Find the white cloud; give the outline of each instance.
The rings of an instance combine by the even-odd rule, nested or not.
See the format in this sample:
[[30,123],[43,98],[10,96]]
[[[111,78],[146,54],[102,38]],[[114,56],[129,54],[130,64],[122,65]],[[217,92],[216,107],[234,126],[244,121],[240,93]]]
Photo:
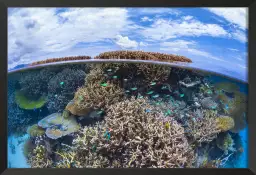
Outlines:
[[149,45],[149,44],[144,42],[140,42],[139,45],[139,46],[144,47]]
[[183,20],[170,20],[168,21],[163,19],[159,19],[154,22],[151,26],[141,31],[144,36],[149,39],[160,40],[168,40],[168,39],[180,37],[185,36],[190,36],[195,37],[202,36],[223,37],[229,36],[228,35],[228,33],[220,26],[216,24],[206,24],[187,16],[187,17],[183,18]]
[[167,14],[176,15],[180,15],[181,13],[182,12],[174,8],[133,8],[132,11],[133,9],[136,13],[143,14]]
[[22,8],[12,12],[8,17],[8,58],[10,63],[35,58],[46,53],[63,51],[71,48],[81,42],[87,42],[91,43],[96,42],[103,41],[108,38],[114,38],[123,31],[129,29],[125,27],[129,25],[127,10],[123,8],[106,8],[108,9],[100,8],[68,8],[65,12],[56,13],[56,8]]
[[230,48],[227,49],[229,50],[238,52],[236,51],[240,51],[238,49]]
[[247,42],[247,38],[246,33],[240,30],[236,30],[236,31],[231,33],[231,37],[234,39],[238,40],[243,43]]
[[193,16],[183,16],[183,19],[187,21],[188,20],[194,19],[193,18]]
[[152,21],[154,20],[146,16],[142,17],[141,20],[143,22]]
[[126,36],[124,37],[120,35],[118,35],[117,34],[115,43],[121,47],[121,48],[125,48],[129,49],[132,48],[136,48],[138,47],[138,43],[135,41],[131,40]]
[[165,42],[161,43],[162,48],[160,48],[160,50],[169,51],[177,52],[180,51],[189,53],[195,55],[202,56],[207,58],[216,59],[214,60],[225,61],[221,59],[217,57],[216,57],[209,53],[198,49],[195,47],[197,47],[197,43],[194,41],[178,40],[174,40],[176,41],[169,42]]
[[231,23],[238,25],[240,28],[244,30],[248,28],[247,23],[247,16],[248,18],[247,8],[208,8],[208,10],[217,15],[223,18]]

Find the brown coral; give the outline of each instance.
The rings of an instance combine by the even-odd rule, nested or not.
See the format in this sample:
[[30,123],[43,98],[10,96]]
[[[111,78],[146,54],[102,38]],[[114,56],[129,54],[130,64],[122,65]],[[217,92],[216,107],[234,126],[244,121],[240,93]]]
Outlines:
[[37,125],[38,124],[35,124],[31,126],[27,129],[27,133],[28,133],[30,137],[34,137],[41,136],[45,134],[45,130]]
[[87,60],[92,58],[89,56],[72,56],[74,57],[70,57],[54,58],[50,58],[45,60],[34,62],[31,64],[29,65],[32,66],[42,64],[50,63],[55,62],[67,61],[74,60]]
[[137,64],[138,70],[138,71],[144,75],[147,82],[152,82],[157,81],[162,82],[168,79],[169,76],[171,71],[171,67],[163,65],[147,64]]
[[108,107],[106,118],[104,122],[93,127],[85,127],[74,141],[74,147],[77,148],[79,161],[86,167],[121,167],[125,168],[130,167],[159,167],[157,168],[192,167],[195,157],[194,152],[188,143],[187,139],[184,134],[184,129],[175,120],[165,123],[163,113],[154,112],[150,113],[146,112],[146,109],[152,109],[145,99],[136,99],[132,98],[132,99],[116,103]]
[[241,130],[245,128],[246,126],[246,99],[245,94],[242,93],[237,91],[238,92],[234,92],[235,96],[233,100],[231,100],[228,104],[229,107],[227,111],[228,115],[234,119],[234,121],[235,125],[233,129],[231,129],[232,132],[237,133]]
[[174,55],[170,54],[166,54],[154,52],[135,51],[112,51],[110,52],[106,52],[102,53],[95,57],[95,59],[125,59],[144,60],[153,60],[158,61],[173,62],[177,61],[178,62],[192,62],[191,59],[187,58],[183,56]]
[[97,109],[105,108],[106,105],[110,105],[117,102],[121,100],[124,95],[124,91],[118,86],[107,82],[105,83],[100,83],[86,84],[86,87],[83,87],[79,88],[75,94],[74,101],[75,105],[80,109],[88,109],[92,108]]
[[223,132],[227,131],[233,128],[234,128],[235,124],[233,118],[226,116],[221,116],[217,118],[216,117],[217,128],[221,130]]
[[216,141],[217,143],[218,148],[219,148],[224,151],[225,155],[227,155],[229,151],[235,151],[234,144],[235,144],[234,141],[229,133],[223,133],[219,135]]
[[210,142],[217,137],[217,134],[221,132],[217,125],[215,112],[210,110],[206,110],[205,112],[204,110],[204,117],[200,119],[192,119],[188,121],[189,132],[187,133],[192,135],[195,141],[196,141],[199,143],[206,142]]

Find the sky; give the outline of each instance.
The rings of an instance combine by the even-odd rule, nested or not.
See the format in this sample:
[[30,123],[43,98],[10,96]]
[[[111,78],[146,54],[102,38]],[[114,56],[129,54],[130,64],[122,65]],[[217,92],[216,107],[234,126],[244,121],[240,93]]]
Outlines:
[[193,66],[222,73],[247,81],[247,45],[248,25],[247,8],[228,8],[223,8],[8,8],[8,70],[20,64],[27,64],[36,61],[56,57],[86,55],[94,57],[100,53],[108,51],[123,50],[139,50],[166,53],[181,55],[190,58],[193,62]]

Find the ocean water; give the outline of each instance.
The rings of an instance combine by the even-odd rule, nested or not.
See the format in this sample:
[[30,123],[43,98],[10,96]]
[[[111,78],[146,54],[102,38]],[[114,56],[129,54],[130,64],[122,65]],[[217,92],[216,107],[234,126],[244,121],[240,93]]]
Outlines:
[[247,100],[247,83],[236,79],[205,71],[176,66],[158,65],[154,64],[116,63],[105,62],[105,63],[89,63],[54,65],[31,69],[22,69],[8,74],[8,168],[129,168],[248,168],[248,132],[246,112]]

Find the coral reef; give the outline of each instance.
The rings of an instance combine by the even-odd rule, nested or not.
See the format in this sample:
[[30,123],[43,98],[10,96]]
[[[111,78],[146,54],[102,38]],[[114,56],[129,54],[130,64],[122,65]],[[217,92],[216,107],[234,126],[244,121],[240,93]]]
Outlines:
[[203,108],[208,109],[215,109],[219,106],[218,105],[214,100],[213,101],[211,97],[205,97],[207,98],[203,98],[201,101],[201,104]]
[[31,167],[32,168],[51,168],[53,163],[51,159],[50,160],[48,153],[47,155],[47,150],[45,146],[41,145],[37,146],[36,147],[30,155],[29,153],[28,159],[29,160],[27,160]]
[[[237,143],[237,132],[246,127],[246,97],[234,83],[218,83],[216,87],[212,85],[210,78],[199,72],[160,65],[132,63],[101,63],[99,64],[53,66],[36,71],[32,71],[31,75],[24,73],[18,74],[26,76],[22,81],[17,79],[13,82],[9,82],[10,90],[8,94],[8,124],[11,132],[16,132],[23,128],[31,136],[24,145],[24,154],[32,168],[151,168],[178,168],[207,167],[216,168],[223,167],[243,151],[242,145]],[[151,52],[131,51],[117,51],[100,54],[96,59],[136,59],[166,61],[190,61],[178,56]],[[68,58],[49,60],[50,61],[73,60]],[[34,81],[36,85],[29,85],[29,80]],[[30,93],[28,88],[34,88]]]
[[23,149],[23,153],[26,158],[28,158],[31,153],[32,155],[34,148],[35,150],[36,145],[34,144],[32,139],[28,139],[24,142]]
[[47,97],[46,96],[42,96],[38,99],[36,100],[32,100],[27,98],[22,91],[16,90],[15,95],[15,99],[18,106],[22,109],[30,110],[37,109],[42,107],[46,104],[47,100]]
[[130,51],[126,50],[128,51],[116,51],[106,52],[102,53],[95,57],[95,59],[127,59],[146,60],[153,60],[158,61],[175,62],[173,61],[182,62],[192,62],[190,59],[183,56],[174,55],[170,54],[165,54],[154,52],[135,51]]
[[20,91],[23,92],[26,97],[33,100],[33,99],[37,99],[41,97],[42,96],[47,94],[47,86],[49,81],[52,77],[54,74],[54,72],[50,71],[48,70],[50,69],[42,69],[40,70],[28,71],[20,73],[20,77],[19,81],[20,87]]
[[188,130],[187,128],[188,133],[187,134],[192,136],[195,141],[199,143],[206,142],[210,142],[216,138],[218,133],[222,132],[221,131],[218,126],[216,122],[216,117],[212,116],[208,116],[206,114],[203,118],[196,120],[197,119],[188,120],[187,124],[188,126]]
[[54,113],[44,118],[38,122],[38,126],[39,126],[42,128],[46,129],[46,130],[45,134],[48,135],[46,136],[52,139],[57,139],[64,136],[68,135],[75,132],[79,130],[80,126],[77,122],[74,116],[71,116],[64,118],[62,114],[60,113]]
[[51,78],[48,84],[48,96],[49,100],[47,106],[48,110],[52,113],[55,112],[59,112],[63,110],[67,104],[73,97],[76,90],[76,89],[84,84],[85,72],[81,70],[76,70],[67,68],[56,74],[53,78]]
[[218,91],[232,92],[239,91],[239,85],[238,87],[235,83],[227,82],[218,82],[220,83],[215,83],[214,85],[214,89]]
[[79,106],[75,105],[74,100],[71,100],[67,105],[65,109],[66,110],[70,112],[71,114],[82,117],[83,116],[85,116],[90,113],[91,109],[89,108],[79,108],[77,107]]
[[66,61],[77,60],[87,60],[92,58],[89,56],[72,56],[74,57],[70,57],[54,58],[50,58],[45,60],[34,62],[31,64],[29,65],[33,66],[36,65],[49,63],[56,62]]
[[109,105],[117,102],[121,100],[124,95],[124,91],[118,86],[107,82],[101,82],[103,83],[88,84],[84,87],[79,88],[75,94],[74,101],[75,105],[80,109],[83,110],[92,108],[97,109],[104,109],[106,105]]
[[164,122],[164,116],[162,113],[146,112],[145,109],[153,109],[144,99],[138,99],[132,98],[132,99],[116,103],[108,107],[107,111],[107,115],[104,122],[95,126],[87,127],[83,128],[77,138],[73,142],[80,164],[86,167],[156,167],[160,168],[167,167],[171,168],[178,167],[192,167],[195,158],[194,152],[189,145],[184,133],[183,129],[176,121]]
[[234,146],[234,142],[230,134],[228,133],[221,133],[218,137],[216,141],[217,143],[218,148],[219,148],[224,151],[224,154],[226,155],[230,152],[228,151],[234,152],[235,150]]
[[171,69],[169,66],[160,65],[150,64],[137,64],[138,69],[139,73],[142,73],[147,81],[148,82],[163,82],[168,79],[169,75],[170,75]]
[[217,127],[223,132],[233,129],[235,125],[234,119],[230,117],[226,116],[221,116],[217,118],[216,119]]
[[31,126],[29,128],[28,126],[27,133],[28,133],[30,137],[36,137],[41,136],[45,134],[45,130],[37,125],[38,124],[35,124]]
[[19,108],[15,101],[15,93],[10,91],[9,90],[8,101],[8,135],[13,134],[18,135],[22,135],[26,133],[26,128],[34,122],[36,118],[31,115],[32,114],[27,113],[23,110]]

